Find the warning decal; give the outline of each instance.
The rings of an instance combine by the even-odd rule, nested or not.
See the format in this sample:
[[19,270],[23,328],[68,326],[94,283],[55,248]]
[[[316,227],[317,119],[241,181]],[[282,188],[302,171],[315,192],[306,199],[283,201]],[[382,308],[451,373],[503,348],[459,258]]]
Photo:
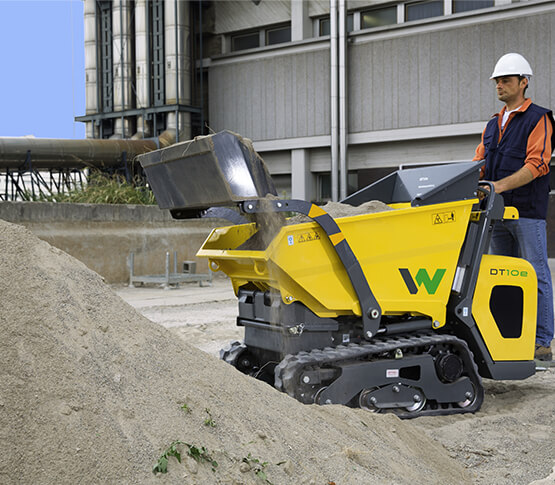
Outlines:
[[318,240],[320,239],[320,237],[317,232],[311,232],[307,233],[304,233],[298,236],[298,243],[302,243],[307,242]]
[[449,212],[439,213],[432,214],[432,223],[435,225],[455,222],[456,218],[455,219],[455,214],[454,210]]

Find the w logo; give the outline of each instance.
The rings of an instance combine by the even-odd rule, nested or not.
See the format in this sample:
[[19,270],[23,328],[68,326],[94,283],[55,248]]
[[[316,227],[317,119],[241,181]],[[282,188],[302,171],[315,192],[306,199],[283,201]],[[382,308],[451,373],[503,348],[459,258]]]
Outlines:
[[447,269],[437,269],[431,279],[427,271],[424,267],[419,269],[414,280],[408,269],[404,268],[398,268],[411,295],[412,294],[416,294],[420,286],[423,284],[429,295],[434,295]]

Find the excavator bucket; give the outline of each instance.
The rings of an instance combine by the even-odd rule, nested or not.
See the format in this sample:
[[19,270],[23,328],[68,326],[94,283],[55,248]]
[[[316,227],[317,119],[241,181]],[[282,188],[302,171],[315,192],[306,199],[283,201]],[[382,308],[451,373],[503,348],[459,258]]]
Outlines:
[[150,152],[137,157],[143,167],[160,208],[169,209],[173,217],[179,219],[199,217],[208,208],[222,206],[232,206],[245,200],[263,198],[269,194],[276,195],[275,187],[264,162],[254,150],[251,141],[229,131],[223,131],[216,134],[200,137],[162,149]]

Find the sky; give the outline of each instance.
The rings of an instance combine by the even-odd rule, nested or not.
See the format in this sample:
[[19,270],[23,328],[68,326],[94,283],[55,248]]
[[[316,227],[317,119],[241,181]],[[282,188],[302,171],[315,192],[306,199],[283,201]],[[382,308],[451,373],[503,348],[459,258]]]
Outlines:
[[0,0],[0,136],[22,136],[31,135],[42,138],[63,138],[78,139],[85,138],[85,124],[74,120],[75,116],[85,115],[84,31],[83,0]]

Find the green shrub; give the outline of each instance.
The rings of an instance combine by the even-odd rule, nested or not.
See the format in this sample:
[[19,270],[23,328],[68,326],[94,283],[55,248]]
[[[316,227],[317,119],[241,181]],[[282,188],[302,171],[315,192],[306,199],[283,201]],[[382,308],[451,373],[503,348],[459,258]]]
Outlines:
[[156,201],[154,195],[149,188],[135,184],[127,182],[123,176],[117,174],[109,175],[98,171],[90,172],[87,184],[80,187],[72,188],[67,192],[48,195],[41,195],[33,200],[55,202],[85,203],[96,204],[127,204],[150,205],[156,205]]

